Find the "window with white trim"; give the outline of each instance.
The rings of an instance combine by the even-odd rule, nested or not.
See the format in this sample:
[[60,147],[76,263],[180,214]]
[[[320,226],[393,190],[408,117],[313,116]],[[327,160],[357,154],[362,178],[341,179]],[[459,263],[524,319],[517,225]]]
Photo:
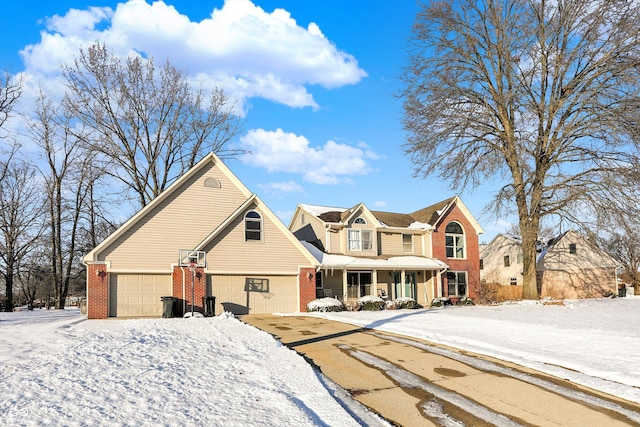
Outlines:
[[464,232],[462,227],[459,223],[455,222],[451,222],[446,226],[445,230],[446,250],[446,254],[447,258],[455,258],[462,259],[466,257],[465,250],[465,239]]
[[463,272],[447,271],[448,297],[462,297],[466,296],[467,288],[467,273]]
[[413,234],[402,234],[403,253],[412,253],[414,252],[413,239]]
[[348,251],[367,251],[373,249],[373,234],[371,230],[348,229]]
[[258,241],[262,240],[262,219],[259,213],[253,211],[249,211],[245,216],[245,241]]
[[367,223],[365,219],[361,217],[359,217],[354,220],[354,224],[357,224],[366,225]]

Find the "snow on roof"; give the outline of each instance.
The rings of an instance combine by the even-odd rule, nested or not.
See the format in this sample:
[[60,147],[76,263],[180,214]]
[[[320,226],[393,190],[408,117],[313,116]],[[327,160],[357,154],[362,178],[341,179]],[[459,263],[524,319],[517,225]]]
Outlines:
[[398,269],[414,269],[439,270],[448,268],[448,265],[438,260],[430,258],[414,256],[404,256],[390,257],[387,259],[356,257],[334,254],[328,254],[321,251],[316,247],[305,241],[301,242],[317,260],[320,264],[320,269],[327,269],[364,268],[393,270]]
[[327,212],[344,212],[348,209],[344,208],[333,207],[314,205],[304,204],[300,204],[300,208],[301,207],[308,212],[316,216],[319,216]]
[[430,224],[416,221],[412,223],[406,228],[411,229],[421,229],[428,230],[432,228],[433,228]]

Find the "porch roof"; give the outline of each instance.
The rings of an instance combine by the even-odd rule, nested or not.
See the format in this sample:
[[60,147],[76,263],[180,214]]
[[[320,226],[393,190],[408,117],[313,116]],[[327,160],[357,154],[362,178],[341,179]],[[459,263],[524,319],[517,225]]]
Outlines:
[[414,256],[397,256],[385,258],[376,258],[356,257],[344,255],[332,254],[328,254],[323,252],[313,245],[305,241],[301,242],[318,261],[320,265],[319,269],[365,269],[388,270],[400,270],[404,269],[421,270],[438,270],[447,269],[448,265],[441,261],[433,258]]

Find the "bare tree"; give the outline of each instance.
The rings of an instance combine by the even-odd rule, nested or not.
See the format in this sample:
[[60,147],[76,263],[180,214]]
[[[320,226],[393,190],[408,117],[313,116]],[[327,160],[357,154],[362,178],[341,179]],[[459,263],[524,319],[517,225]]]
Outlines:
[[233,107],[221,89],[217,89],[207,96],[202,90],[195,90],[189,83],[186,75],[168,62],[158,69],[152,59],[144,59],[137,56],[122,60],[111,54],[103,44],[94,44],[86,50],[82,50],[72,66],[67,66],[64,70],[69,92],[66,98],[66,105],[73,115],[94,132],[94,139],[91,145],[94,150],[105,155],[117,168],[113,176],[121,181],[137,198],[141,206],[145,205],[194,164],[205,154],[212,151],[221,155],[234,153],[227,149],[227,143],[238,134],[241,128],[241,121],[233,113]]
[[81,127],[73,127],[72,119],[65,109],[55,104],[41,92],[36,105],[35,112],[37,120],[31,122],[29,127],[32,139],[42,149],[44,164],[40,169],[46,184],[46,204],[48,216],[48,229],[51,276],[54,293],[56,309],[64,309],[66,299],[71,281],[83,271],[78,250],[78,236],[83,222],[87,201],[94,182],[99,178],[101,170],[94,165],[95,153],[86,150],[84,144],[86,133]]
[[598,210],[598,219],[596,227],[588,228],[587,233],[591,242],[599,247],[619,262],[622,269],[622,278],[631,282],[634,287],[634,295],[640,295],[640,241],[638,237],[640,230],[640,219],[635,213],[631,212],[622,204]]
[[552,216],[580,222],[596,204],[605,204],[616,198],[635,199],[638,186],[633,184],[639,163],[636,156],[640,133],[640,31],[640,2],[574,0],[484,0],[445,0],[425,5],[416,19],[409,63],[403,71],[404,125],[410,136],[404,148],[414,162],[416,175],[425,176],[437,173],[455,188],[472,187],[491,179],[502,181],[494,205],[497,211],[516,210],[523,241],[524,298],[538,298],[535,263],[537,238],[541,219]]
[[11,74],[5,71],[0,78],[0,128],[2,128],[19,98],[22,92],[22,79],[12,80]]
[[0,162],[0,174],[3,178],[0,187],[0,275],[4,279],[7,302],[5,306],[5,311],[11,311],[13,307],[14,291],[14,280],[17,275],[20,262],[34,247],[42,231],[42,189],[40,184],[37,180],[35,170],[32,165],[13,156],[5,162]]

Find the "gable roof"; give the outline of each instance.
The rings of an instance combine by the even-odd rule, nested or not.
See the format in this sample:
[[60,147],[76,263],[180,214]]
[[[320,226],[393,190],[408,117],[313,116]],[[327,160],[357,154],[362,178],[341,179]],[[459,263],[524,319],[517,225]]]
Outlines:
[[151,212],[194,175],[204,167],[212,163],[223,173],[246,198],[244,202],[226,219],[219,225],[197,245],[199,249],[203,247],[222,231],[251,203],[255,202],[276,226],[313,266],[317,261],[292,233],[286,228],[282,222],[265,204],[240,181],[237,177],[212,151],[179,178],[160,194],[112,233],[102,242],[93,249],[82,260],[88,263],[96,260],[96,256],[105,248],[129,230]]
[[537,258],[537,262],[541,261],[548,254],[553,251],[555,247],[559,245],[564,239],[572,237],[572,240],[579,240],[581,244],[588,246],[588,247],[606,260],[610,262],[612,266],[618,266],[619,264],[616,260],[607,253],[587,240],[583,235],[574,230],[570,229],[556,237],[551,239],[543,246],[541,251]]
[[[368,211],[377,219],[381,226],[386,227],[390,227],[420,229],[427,229],[436,227],[439,223],[454,206],[457,206],[469,220],[478,234],[484,233],[484,230],[458,196],[447,199],[409,214],[392,212],[378,211]],[[316,205],[301,204],[297,207],[315,216],[326,223],[331,223],[342,224],[360,207],[369,210],[362,202],[352,208],[341,208],[320,206]]]

